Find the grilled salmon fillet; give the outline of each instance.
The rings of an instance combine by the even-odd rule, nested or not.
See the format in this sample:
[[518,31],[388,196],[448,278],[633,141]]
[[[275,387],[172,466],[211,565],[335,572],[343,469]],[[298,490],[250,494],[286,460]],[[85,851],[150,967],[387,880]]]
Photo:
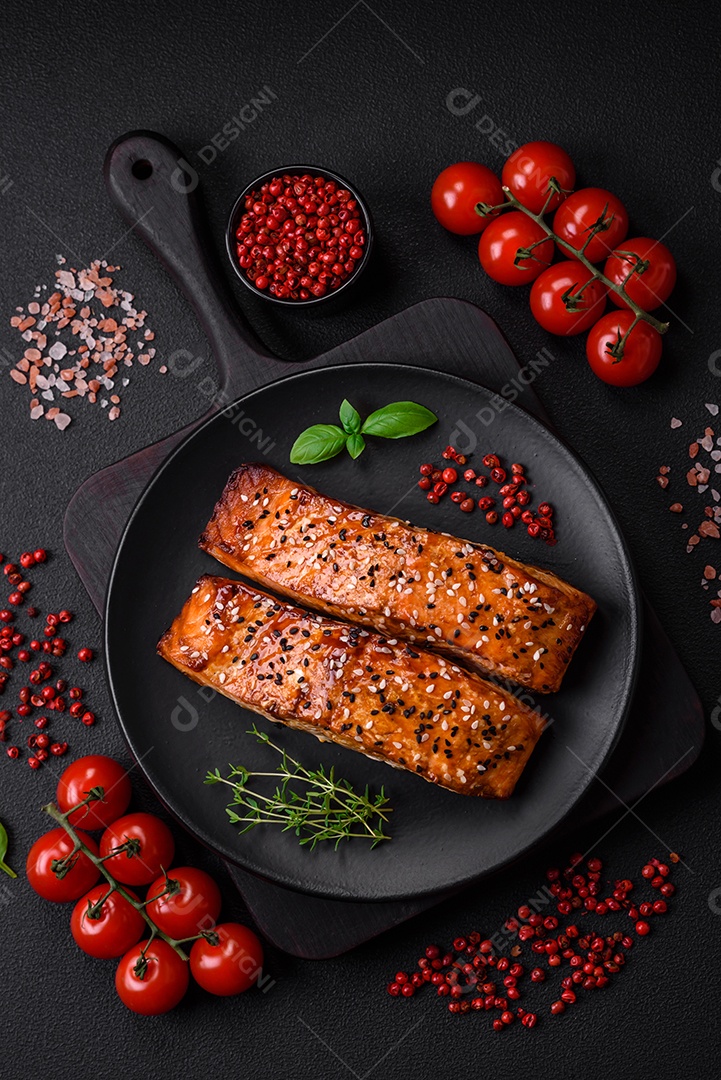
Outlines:
[[237,581],[208,575],[201,577],[177,618],[158,644],[159,654],[196,682],[208,686],[254,712],[409,771],[456,792],[488,798],[509,797],[544,727],[541,717],[499,687],[437,655],[407,643],[300,609]]
[[487,546],[430,531],[325,496],[261,464],[245,464],[233,472],[199,542],[201,547],[227,566],[258,583],[324,613],[368,626],[388,636],[399,636],[455,657],[479,670],[543,693],[557,690],[597,605],[591,598],[549,572],[525,565]]

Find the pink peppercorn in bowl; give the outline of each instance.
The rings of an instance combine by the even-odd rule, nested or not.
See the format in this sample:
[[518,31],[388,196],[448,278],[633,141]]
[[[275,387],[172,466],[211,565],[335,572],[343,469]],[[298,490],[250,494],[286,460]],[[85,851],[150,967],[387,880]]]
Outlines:
[[254,293],[270,301],[290,307],[306,307],[328,304],[357,282],[369,261],[373,240],[372,224],[367,205],[356,189],[335,172],[307,165],[295,165],[266,172],[247,185],[233,206],[226,231],[226,247],[231,264],[243,284]]

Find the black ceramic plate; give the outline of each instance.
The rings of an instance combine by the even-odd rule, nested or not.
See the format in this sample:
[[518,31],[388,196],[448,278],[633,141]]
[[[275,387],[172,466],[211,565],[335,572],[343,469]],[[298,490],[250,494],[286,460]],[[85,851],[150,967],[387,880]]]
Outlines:
[[[382,901],[433,893],[467,883],[515,859],[540,840],[571,811],[610,752],[623,725],[634,682],[638,652],[638,606],[635,582],[623,538],[598,486],[574,454],[534,418],[510,404],[498,414],[489,390],[456,377],[410,367],[368,364],[303,372],[251,393],[193,433],[158,470],[136,506],[119,547],[109,588],[106,616],[107,663],[116,709],[133,754],[162,801],[192,833],[222,856],[283,886],[328,897]],[[206,770],[237,762],[264,769],[272,759],[247,731],[253,722],[270,729],[273,725],[198,687],[156,655],[156,642],[179,610],[201,572],[225,574],[227,570],[197,548],[197,540],[231,471],[240,463],[263,458],[277,469],[361,506],[491,544],[523,560],[546,566],[595,597],[599,609],[558,694],[536,699],[551,722],[511,798],[505,802],[484,801],[445,791],[406,773],[281,726],[274,729],[275,740],[309,765],[332,764],[354,784],[386,789],[392,803],[391,840],[373,850],[361,839],[308,851],[292,835],[264,825],[242,836],[226,819],[227,787],[203,785]],[[548,499],[555,505],[559,543],[552,548],[528,537],[524,528],[489,527],[480,511],[466,516],[449,499],[431,507],[416,485],[420,461],[435,460],[459,424],[465,439],[477,438],[476,462],[487,451],[526,465],[537,500]],[[323,464],[298,468],[289,464],[289,449],[299,431],[314,422],[333,422],[345,396],[364,414],[393,400],[412,399],[435,409],[440,422],[415,438],[393,441],[373,439],[357,462],[345,454]]]

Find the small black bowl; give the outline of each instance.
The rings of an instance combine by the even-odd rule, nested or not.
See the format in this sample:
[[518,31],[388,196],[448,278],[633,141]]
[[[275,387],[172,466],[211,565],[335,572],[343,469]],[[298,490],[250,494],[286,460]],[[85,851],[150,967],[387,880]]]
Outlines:
[[[306,308],[329,304],[354,286],[363,273],[370,259],[374,236],[372,221],[367,204],[355,186],[349,183],[345,178],[330,170],[307,165],[292,165],[270,170],[257,177],[245,187],[234,204],[230,214],[226,231],[226,248],[230,262],[238,277],[251,292],[269,302],[291,308]],[[321,297],[312,297],[306,300],[295,300],[276,297],[265,290],[258,289],[248,278],[238,262],[236,251],[236,229],[245,209],[244,204],[247,195],[273,179],[284,174],[297,175],[308,174],[335,181],[339,186],[351,192],[360,209],[366,235],[366,242],[363,254],[352,274],[336,289]]]

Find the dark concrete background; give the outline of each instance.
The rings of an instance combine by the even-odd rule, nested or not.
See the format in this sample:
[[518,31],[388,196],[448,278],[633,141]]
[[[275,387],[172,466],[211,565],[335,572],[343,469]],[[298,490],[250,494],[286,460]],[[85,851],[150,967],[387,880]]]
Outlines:
[[[107,253],[124,267],[121,281],[149,312],[159,359],[134,373],[121,420],[110,425],[100,409],[73,410],[77,420],[64,434],[27,418],[27,395],[2,374],[1,550],[13,554],[42,542],[55,553],[36,595],[44,611],[61,601],[78,612],[78,635],[97,646],[101,627],[61,546],[62,516],[71,493],[89,473],[176,428],[203,411],[193,380],[163,379],[156,370],[163,357],[184,348],[207,357],[201,373],[213,370],[206,343],[187,305],[144,247],[126,231],[105,196],[100,167],[109,142],[130,128],[156,128],[180,144],[202,180],[215,241],[220,247],[227,210],[245,182],[265,169],[304,158],[336,169],[357,183],[373,209],[379,237],[374,286],[358,305],[327,319],[270,310],[233,285],[250,321],[270,348],[289,359],[309,358],[425,296],[452,295],[476,302],[497,320],[521,361],[547,345],[556,357],[535,386],[559,429],[599,477],[628,537],[642,584],[711,713],[721,696],[720,639],[699,584],[704,563],[717,561],[712,541],[690,556],[668,503],[692,494],[681,481],[687,442],[710,421],[703,402],[721,402],[718,245],[721,205],[718,87],[720,13],[714,4],[459,4],[242,4],[5,5],[1,82],[4,113],[0,134],[2,358],[20,355],[9,317],[53,271],[56,251],[75,263]],[[529,1033],[517,1027],[496,1037],[486,1017],[454,1018],[433,998],[394,1002],[383,993],[388,974],[415,961],[425,944],[476,926],[492,932],[521,900],[537,893],[544,867],[566,852],[547,851],[341,960],[310,964],[268,950],[273,988],[225,1002],[192,992],[175,1014],[147,1022],[131,1016],[115,1001],[111,966],[92,962],[76,950],[67,931],[67,912],[40,902],[21,879],[2,888],[2,1075],[66,1079],[85,1071],[103,1077],[233,1076],[356,1077],[445,1076],[469,1070],[510,1077],[556,1072],[568,1077],[712,1076],[717,1069],[721,865],[718,790],[719,734],[712,726],[702,760],[684,779],[652,795],[605,836],[597,849],[612,876],[636,876],[647,857],[673,847],[685,855],[674,909],[610,989]],[[601,385],[587,369],[581,341],[553,341],[531,320],[525,292],[497,287],[479,272],[472,241],[452,237],[437,228],[427,205],[432,179],[450,161],[471,157],[501,171],[504,142],[556,139],[573,154],[581,183],[607,186],[625,200],[636,235],[667,236],[680,270],[662,368],[647,386],[622,393]],[[38,774],[0,760],[0,814],[11,834],[10,860],[18,866],[43,825],[36,809],[54,793],[57,763]],[[100,749],[128,760],[112,715],[100,663],[83,673],[102,721],[71,736],[74,754]],[[207,165],[199,151],[266,85],[277,96]],[[456,87],[479,97],[466,115],[453,115],[445,101]],[[222,871],[188,839],[179,840],[181,857]],[[676,485],[662,493],[653,479],[660,464],[673,465]],[[614,824],[613,817],[576,837],[583,850]],[[153,796],[136,781],[136,804],[153,807]],[[227,885],[227,912],[243,915]],[[668,429],[672,414],[686,422],[679,433]]]

